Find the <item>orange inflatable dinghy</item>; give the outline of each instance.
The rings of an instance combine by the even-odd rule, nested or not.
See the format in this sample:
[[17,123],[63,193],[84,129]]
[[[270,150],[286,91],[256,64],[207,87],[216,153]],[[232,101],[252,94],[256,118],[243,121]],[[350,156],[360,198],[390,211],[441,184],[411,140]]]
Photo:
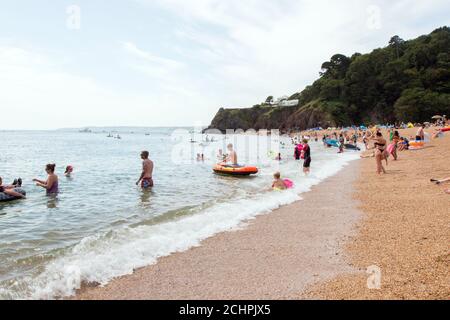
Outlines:
[[258,173],[258,168],[254,167],[241,166],[237,166],[222,164],[218,164],[214,166],[213,171],[217,174],[229,175],[236,176],[247,176]]

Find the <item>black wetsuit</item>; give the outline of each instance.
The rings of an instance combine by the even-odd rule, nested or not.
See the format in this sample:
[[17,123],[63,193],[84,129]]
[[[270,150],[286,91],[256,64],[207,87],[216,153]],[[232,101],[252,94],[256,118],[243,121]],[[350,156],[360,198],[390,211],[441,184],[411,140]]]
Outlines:
[[303,167],[305,168],[309,168],[311,163],[311,157],[310,146],[308,145],[306,145],[303,150],[304,156],[304,162]]

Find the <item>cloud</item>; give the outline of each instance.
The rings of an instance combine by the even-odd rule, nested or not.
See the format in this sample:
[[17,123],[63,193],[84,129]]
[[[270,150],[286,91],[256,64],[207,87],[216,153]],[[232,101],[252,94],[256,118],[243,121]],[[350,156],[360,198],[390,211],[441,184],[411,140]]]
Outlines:
[[[61,70],[61,66],[56,58],[38,54],[32,51],[16,47],[0,46],[0,86],[1,90],[0,99],[1,118],[0,129],[46,129],[67,127],[125,125],[155,126],[172,125],[182,125],[185,119],[190,119],[186,114],[189,110],[178,110],[178,106],[192,106],[179,96],[169,92],[128,93],[125,89],[119,92],[104,87],[93,78],[75,75]],[[172,116],[178,114],[180,118]]]
[[[138,0],[150,6],[158,6],[178,18],[180,22],[175,27],[173,32],[180,39],[191,45],[185,45],[183,52],[186,58],[200,63],[208,72],[211,85],[215,84],[222,89],[220,100],[227,105],[248,105],[259,102],[268,94],[283,95],[300,90],[317,78],[320,65],[336,53],[343,53],[349,55],[355,52],[368,52],[387,43],[390,37],[398,33],[407,38],[430,32],[439,22],[429,20],[429,16],[449,9],[446,1],[437,0],[429,2],[406,0],[393,2],[384,0],[378,1],[357,0],[339,1],[314,1],[310,0],[290,1],[252,0],[247,1],[231,0],[224,1],[218,0],[162,0],[154,1]],[[379,19],[380,28],[370,28],[369,19]],[[379,16],[372,17],[373,13],[367,10],[372,6],[379,8]]]

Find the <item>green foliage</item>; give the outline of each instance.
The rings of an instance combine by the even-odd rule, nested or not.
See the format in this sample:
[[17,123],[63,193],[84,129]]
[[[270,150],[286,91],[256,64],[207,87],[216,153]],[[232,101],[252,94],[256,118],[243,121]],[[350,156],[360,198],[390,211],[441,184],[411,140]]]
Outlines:
[[406,41],[397,36],[392,37],[387,48],[377,49],[370,53],[363,55],[356,53],[350,58],[340,54],[335,55],[328,61],[323,63],[320,72],[321,78],[300,92],[291,96],[299,99],[300,106],[305,105],[312,101],[321,101],[320,105],[334,106],[323,109],[336,117],[336,122],[348,121],[348,124],[362,122],[389,122],[405,120],[424,121],[430,121],[429,117],[443,112],[450,113],[448,99],[450,92],[450,28],[443,27],[433,31],[430,35],[422,36],[414,40]]

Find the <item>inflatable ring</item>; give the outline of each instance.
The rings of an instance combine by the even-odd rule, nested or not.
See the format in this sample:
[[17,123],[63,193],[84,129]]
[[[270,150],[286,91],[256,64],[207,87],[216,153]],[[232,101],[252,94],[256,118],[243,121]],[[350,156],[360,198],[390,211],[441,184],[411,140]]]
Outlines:
[[[3,192],[0,192],[0,202],[4,202],[11,201],[19,199],[20,198],[14,197]],[[26,194],[25,190],[24,190],[20,188],[16,188],[12,190],[16,192],[17,192],[25,196]]]

